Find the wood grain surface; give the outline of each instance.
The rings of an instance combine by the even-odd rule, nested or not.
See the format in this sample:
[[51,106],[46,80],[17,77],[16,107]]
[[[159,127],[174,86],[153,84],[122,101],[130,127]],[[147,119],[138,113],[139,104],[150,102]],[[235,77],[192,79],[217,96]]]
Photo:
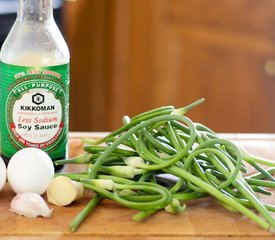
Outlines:
[[[83,200],[66,207],[60,207],[54,206],[48,203],[49,207],[54,209],[52,215],[49,219],[41,218],[31,219],[15,215],[9,211],[9,205],[15,194],[11,190],[8,183],[0,193],[0,239],[7,239],[93,239],[127,239],[136,240],[143,239],[147,240],[164,239],[229,239],[275,239],[275,234],[263,230],[248,219],[237,213],[230,212],[222,207],[214,199],[210,198],[193,201],[187,203],[187,209],[184,213],[177,215],[173,215],[169,214],[164,211],[160,211],[144,222],[133,222],[132,217],[136,212],[135,210],[127,209],[109,200],[103,200],[76,233],[70,233],[68,227],[72,219],[82,208],[87,202],[93,193],[87,191]],[[243,146],[250,152],[261,156],[275,159],[275,135],[251,135],[227,134],[223,136]],[[70,152],[72,156],[82,152],[82,146],[80,138],[74,134],[70,140]],[[79,170],[74,167],[66,167],[63,171],[70,171]],[[272,202],[275,203],[275,198],[272,198]],[[80,169],[86,166],[79,166]]]

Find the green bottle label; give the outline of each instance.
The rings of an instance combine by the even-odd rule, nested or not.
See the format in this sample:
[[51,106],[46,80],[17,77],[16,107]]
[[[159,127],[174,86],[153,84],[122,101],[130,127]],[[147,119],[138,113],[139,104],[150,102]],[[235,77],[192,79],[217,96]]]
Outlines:
[[54,159],[62,158],[66,156],[68,135],[69,83],[69,64],[46,67],[17,66],[0,62],[0,84],[1,94],[0,98],[1,108],[0,124],[1,136],[1,155],[5,157],[10,158],[17,151],[22,148],[29,147],[39,148],[45,151]]

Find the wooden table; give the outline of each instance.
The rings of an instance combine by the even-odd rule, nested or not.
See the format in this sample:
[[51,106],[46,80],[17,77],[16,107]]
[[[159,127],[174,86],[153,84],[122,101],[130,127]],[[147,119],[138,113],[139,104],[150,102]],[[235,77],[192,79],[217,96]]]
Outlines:
[[[14,195],[7,183],[4,188],[0,193],[0,239],[62,239],[95,239],[99,240],[106,239],[128,239],[135,240],[144,239],[148,240],[165,239],[263,239],[275,239],[275,233],[266,232],[246,218],[237,213],[230,212],[223,208],[212,198],[190,202],[185,213],[178,215],[173,215],[169,214],[164,211],[159,212],[144,222],[134,222],[131,218],[136,212],[135,210],[127,209],[108,200],[104,200],[88,218],[85,223],[81,226],[77,232],[71,234],[68,228],[70,222],[73,218],[87,202],[91,194],[86,192],[86,196],[79,202],[66,207],[58,207],[48,204],[53,210],[52,217],[48,219],[42,218],[30,219],[15,215],[9,212],[9,204]],[[275,135],[265,134],[225,134],[222,136],[246,147],[245,148],[250,152],[261,156],[275,159]],[[76,133],[72,133],[70,137],[70,155],[76,155],[82,151],[82,147],[80,139],[80,134]],[[75,169],[67,167],[65,171],[71,171]],[[275,205],[275,196],[272,201]],[[98,134],[94,133],[93,136]]]

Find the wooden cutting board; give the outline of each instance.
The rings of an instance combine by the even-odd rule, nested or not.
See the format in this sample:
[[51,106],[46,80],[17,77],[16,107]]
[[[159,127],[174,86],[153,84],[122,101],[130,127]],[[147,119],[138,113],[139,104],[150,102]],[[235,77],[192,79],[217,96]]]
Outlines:
[[[0,239],[76,239],[95,239],[99,240],[106,239],[129,239],[133,240],[146,239],[150,240],[161,239],[252,239],[275,239],[275,234],[265,231],[245,217],[238,213],[230,212],[219,205],[215,199],[210,198],[193,201],[187,203],[187,209],[184,213],[177,215],[173,215],[169,214],[164,211],[160,211],[144,222],[133,222],[132,217],[136,212],[135,210],[127,209],[109,200],[103,200],[101,203],[78,230],[77,232],[71,233],[68,228],[69,225],[74,216],[82,209],[90,198],[92,193],[86,192],[85,196],[81,201],[66,207],[57,207],[48,203],[49,207],[54,209],[51,218],[47,219],[40,217],[35,219],[31,219],[15,215],[9,211],[9,205],[15,194],[11,190],[7,183],[4,188],[0,193]],[[230,134],[224,136],[244,146],[250,152],[264,157],[275,158],[275,135],[234,135]],[[82,152],[82,147],[80,139],[77,134],[71,134],[70,145],[70,154],[73,156]],[[64,171],[76,171],[75,167],[66,167]],[[270,201],[275,205],[275,197]],[[95,134],[89,134],[90,137]]]

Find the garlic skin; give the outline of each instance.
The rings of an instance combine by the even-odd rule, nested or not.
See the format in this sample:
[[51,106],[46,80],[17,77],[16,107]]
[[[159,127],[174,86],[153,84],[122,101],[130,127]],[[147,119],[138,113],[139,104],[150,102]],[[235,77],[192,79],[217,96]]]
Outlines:
[[24,216],[30,218],[35,218],[39,216],[42,216],[47,218],[51,217],[52,209],[50,210],[42,197],[38,194],[36,193],[26,192],[24,193],[18,193],[12,200],[10,206],[10,211],[18,215]]

